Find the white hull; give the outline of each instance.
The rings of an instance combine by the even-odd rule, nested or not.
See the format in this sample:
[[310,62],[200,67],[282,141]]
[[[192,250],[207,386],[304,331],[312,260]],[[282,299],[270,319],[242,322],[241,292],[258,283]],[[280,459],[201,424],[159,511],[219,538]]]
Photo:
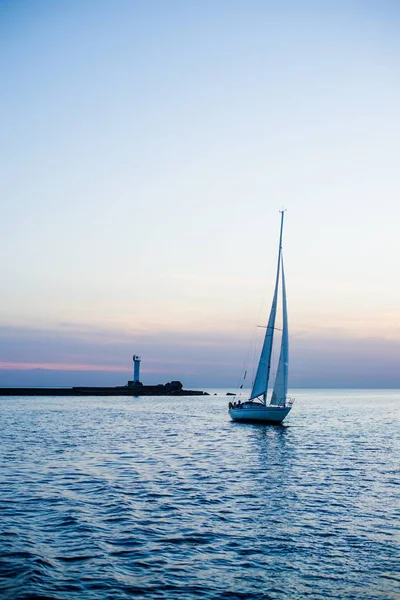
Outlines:
[[271,423],[280,424],[290,411],[292,406],[281,407],[275,406],[266,406],[255,403],[250,404],[244,404],[239,408],[233,408],[229,409],[229,414],[232,420],[246,422]]

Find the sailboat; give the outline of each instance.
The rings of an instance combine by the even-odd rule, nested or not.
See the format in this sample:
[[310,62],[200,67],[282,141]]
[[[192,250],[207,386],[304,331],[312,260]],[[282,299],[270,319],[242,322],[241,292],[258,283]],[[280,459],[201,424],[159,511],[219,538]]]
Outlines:
[[[278,258],[275,286],[271,308],[262,349],[250,397],[246,402],[229,402],[229,415],[233,421],[264,423],[272,423],[277,424],[281,423],[290,411],[295,400],[287,396],[288,380],[289,350],[288,325],[286,291],[282,246],[284,211],[280,211],[281,217]],[[280,283],[282,296],[282,329],[280,353],[275,379],[270,398],[268,392],[275,327]]]

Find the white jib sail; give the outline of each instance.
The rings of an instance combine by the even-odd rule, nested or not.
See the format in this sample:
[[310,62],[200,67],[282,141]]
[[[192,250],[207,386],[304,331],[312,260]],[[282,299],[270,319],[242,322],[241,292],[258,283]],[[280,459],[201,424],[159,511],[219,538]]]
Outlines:
[[279,361],[270,405],[284,405],[286,399],[288,383],[289,350],[288,324],[287,311],[286,291],[283,258],[282,256],[282,299],[283,323],[281,345]]
[[271,357],[276,315],[278,291],[278,286],[276,285],[274,296],[268,323],[264,340],[264,342],[258,365],[256,376],[250,398],[250,400],[255,398],[267,392],[271,361]]

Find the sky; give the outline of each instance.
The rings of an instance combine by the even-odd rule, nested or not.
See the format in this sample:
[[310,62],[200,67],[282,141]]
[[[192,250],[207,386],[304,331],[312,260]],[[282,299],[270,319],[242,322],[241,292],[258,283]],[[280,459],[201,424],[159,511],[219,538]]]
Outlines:
[[159,383],[178,379],[188,388],[237,387],[251,342],[268,319],[276,265],[280,210],[285,207],[284,249],[290,332],[290,387],[400,387],[400,253],[400,168],[400,4],[394,0],[301,1],[237,0],[0,0],[0,108],[2,119],[0,142],[0,385],[121,385],[132,377],[132,353],[142,355],[142,382]]

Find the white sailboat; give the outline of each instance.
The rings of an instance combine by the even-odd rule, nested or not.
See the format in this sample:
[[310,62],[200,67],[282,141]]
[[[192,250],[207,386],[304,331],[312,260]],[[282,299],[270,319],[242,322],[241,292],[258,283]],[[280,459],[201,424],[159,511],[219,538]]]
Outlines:
[[[229,414],[232,420],[246,422],[269,423],[280,424],[290,411],[295,400],[287,396],[288,378],[289,350],[288,327],[286,292],[282,247],[283,224],[285,211],[281,211],[281,221],[277,269],[275,286],[272,304],[263,345],[253,386],[249,400],[243,402],[229,402]],[[278,366],[271,396],[268,400],[268,389],[271,367],[271,361],[278,301],[279,287],[280,282],[282,289],[282,328],[281,345]]]

